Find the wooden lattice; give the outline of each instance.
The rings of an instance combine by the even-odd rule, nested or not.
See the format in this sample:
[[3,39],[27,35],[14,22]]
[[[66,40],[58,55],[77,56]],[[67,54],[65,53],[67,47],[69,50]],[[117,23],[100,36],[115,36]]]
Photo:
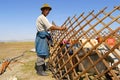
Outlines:
[[[106,78],[110,78],[114,80],[120,80],[120,6],[115,6],[112,11],[107,11],[107,7],[106,7],[98,12],[96,13],[94,10],[92,11],[88,14],[83,13],[78,16],[74,15],[72,18],[68,17],[68,18],[63,24],[63,26],[67,26],[67,30],[63,31],[52,31],[51,34],[53,38],[54,47],[51,47],[51,52],[49,60],[50,68],[52,70],[54,77],[58,80],[98,80],[96,79],[105,80]],[[54,21],[53,24],[55,25]]]

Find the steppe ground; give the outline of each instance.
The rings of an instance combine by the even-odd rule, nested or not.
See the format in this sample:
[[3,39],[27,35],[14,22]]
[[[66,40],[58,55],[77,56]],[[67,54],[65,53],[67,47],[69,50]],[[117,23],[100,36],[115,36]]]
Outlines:
[[39,76],[37,75],[35,70],[34,68],[34,64],[36,60],[36,53],[34,52],[29,51],[33,48],[34,48],[34,42],[0,42],[0,61],[2,61],[4,59],[10,59],[20,55],[24,53],[24,56],[23,56],[19,58],[18,58],[16,62],[13,62],[9,65],[10,69],[8,67],[6,70],[1,76],[0,74],[0,80],[14,80],[10,78],[16,78],[18,80],[56,80],[51,76],[53,76],[51,72],[50,71],[46,72],[50,75],[48,76]]

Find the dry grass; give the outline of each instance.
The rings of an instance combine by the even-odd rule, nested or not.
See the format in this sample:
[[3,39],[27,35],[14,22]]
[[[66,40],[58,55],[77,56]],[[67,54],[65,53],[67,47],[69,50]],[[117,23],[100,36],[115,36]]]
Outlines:
[[8,66],[12,69],[11,70],[7,69],[5,73],[1,75],[0,76],[0,80],[6,80],[10,78],[15,76],[17,79],[18,80],[54,80],[56,79],[52,78],[52,76],[51,72],[48,71],[47,73],[50,75],[45,77],[43,76],[39,76],[37,75],[35,70],[34,68],[34,64],[36,60],[36,53],[32,52],[30,52],[30,49],[34,48],[34,42],[6,42],[4,43],[0,43],[0,60],[8,58],[12,58],[20,55],[25,51],[28,51],[26,52],[25,52],[24,56],[19,59],[18,60],[17,62],[13,63],[12,63]]
[[34,48],[34,42],[1,42],[0,45],[0,59],[2,59],[15,56],[20,54],[27,50],[31,50],[29,49]]

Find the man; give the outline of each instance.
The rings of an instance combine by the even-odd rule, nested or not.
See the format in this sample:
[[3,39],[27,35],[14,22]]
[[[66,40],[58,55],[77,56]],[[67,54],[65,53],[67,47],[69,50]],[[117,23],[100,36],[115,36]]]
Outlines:
[[36,23],[37,29],[37,33],[35,42],[35,46],[37,55],[37,60],[35,64],[35,68],[37,72],[37,74],[43,76],[47,76],[47,74],[46,74],[44,69],[45,67],[45,58],[49,56],[49,49],[47,41],[49,41],[47,39],[48,35],[49,37],[48,30],[64,30],[67,28],[63,26],[60,26],[62,27],[52,25],[48,20],[46,17],[52,9],[48,4],[44,4],[41,8],[42,14],[37,18]]

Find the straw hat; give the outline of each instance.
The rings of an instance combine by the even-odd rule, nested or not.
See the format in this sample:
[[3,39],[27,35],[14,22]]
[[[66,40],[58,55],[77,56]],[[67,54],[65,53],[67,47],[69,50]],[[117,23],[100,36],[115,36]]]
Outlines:
[[43,4],[43,7],[42,5],[41,10],[46,9],[44,8],[49,8],[51,10],[53,9],[48,5],[50,4]]

